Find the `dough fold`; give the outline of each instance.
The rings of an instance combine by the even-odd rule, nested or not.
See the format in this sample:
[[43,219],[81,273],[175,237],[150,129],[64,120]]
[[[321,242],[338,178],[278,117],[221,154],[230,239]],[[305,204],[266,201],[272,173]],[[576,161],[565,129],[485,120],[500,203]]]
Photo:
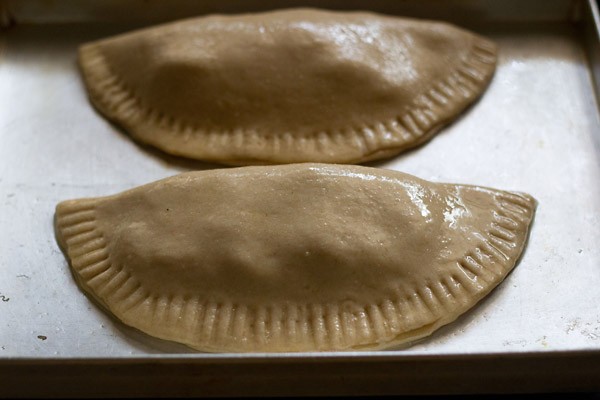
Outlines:
[[199,350],[214,352],[262,352],[379,349],[404,345],[428,335],[468,310],[500,283],[514,267],[525,246],[536,203],[530,195],[474,186],[433,183],[399,172],[365,167],[318,164],[296,164],[281,166],[248,167],[185,173],[111,196],[65,201],[56,206],[56,235],[69,260],[72,271],[81,288],[124,323],[156,337],[180,342]]
[[336,12],[307,9],[296,9],[263,13],[228,16],[217,15],[186,20],[133,32],[86,44],[80,48],[79,61],[90,100],[102,114],[122,127],[136,139],[175,155],[233,165],[294,163],[301,162],[357,163],[393,156],[428,140],[482,94],[492,77],[496,64],[496,45],[478,35],[445,23],[392,17],[363,12]]

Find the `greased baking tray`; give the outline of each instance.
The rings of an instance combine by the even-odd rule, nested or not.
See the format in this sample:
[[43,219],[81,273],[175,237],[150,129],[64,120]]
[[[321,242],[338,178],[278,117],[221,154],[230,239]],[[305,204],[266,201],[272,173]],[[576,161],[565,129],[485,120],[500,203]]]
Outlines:
[[[600,390],[600,119],[594,75],[600,78],[597,5],[592,1],[476,0],[424,1],[228,1],[58,0],[0,1],[0,179],[0,396],[154,395],[363,394]],[[294,6],[316,6],[338,9],[363,9],[398,15],[448,20],[492,38],[499,44],[499,66],[490,87],[479,102],[425,146],[374,166],[404,171],[432,181],[476,184],[531,193],[540,201],[527,249],[518,265],[505,281],[475,308],[419,344],[403,351],[279,354],[203,354],[172,343],[153,339],[113,320],[88,300],[78,289],[53,235],[53,207],[63,199],[110,194],[185,171],[219,166],[170,157],[137,144],[97,114],[89,104],[76,64],[76,48],[83,42],[177,18],[208,13],[252,11]]]

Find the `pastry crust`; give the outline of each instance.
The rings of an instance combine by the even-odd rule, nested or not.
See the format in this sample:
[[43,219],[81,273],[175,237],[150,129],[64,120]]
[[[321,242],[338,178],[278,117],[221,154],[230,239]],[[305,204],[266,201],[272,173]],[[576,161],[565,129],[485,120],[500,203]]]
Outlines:
[[282,166],[238,168],[185,173],[112,196],[61,202],[56,208],[56,232],[80,287],[123,322],[156,337],[181,342],[201,351],[246,352],[311,351],[377,349],[406,344],[429,335],[473,306],[505,278],[523,252],[536,203],[530,195],[472,186],[431,183],[400,172],[363,167],[316,164],[302,164]]
[[358,163],[392,156],[422,143],[455,118],[484,91],[494,73],[496,62],[496,46],[485,38],[445,23],[384,16],[365,12],[338,12],[297,9],[255,14],[228,16],[215,15],[176,22],[86,44],[80,48],[79,61],[91,102],[104,116],[120,125],[135,138],[171,154],[234,165],[307,162]]

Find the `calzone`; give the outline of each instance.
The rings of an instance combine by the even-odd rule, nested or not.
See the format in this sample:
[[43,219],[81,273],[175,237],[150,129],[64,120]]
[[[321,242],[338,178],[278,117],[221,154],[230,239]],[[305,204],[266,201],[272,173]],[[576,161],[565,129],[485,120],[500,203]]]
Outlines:
[[527,194],[466,185],[431,183],[400,172],[365,167],[324,164],[293,164],[280,166],[256,166],[185,173],[110,196],[66,201],[57,205],[55,222],[58,240],[67,255],[73,273],[81,288],[122,322],[155,337],[171,340],[208,352],[263,352],[379,349],[406,344],[427,336],[471,308],[506,277],[522,254],[537,202]]
[[104,116],[115,122],[140,141],[179,156],[238,165],[307,162],[358,163],[392,156],[422,143],[455,118],[484,91],[494,73],[496,62],[496,46],[486,38],[445,23],[408,19],[363,12],[336,12],[307,9],[227,16],[215,15],[185,20],[145,29],[85,44],[80,48],[79,61],[90,100]]

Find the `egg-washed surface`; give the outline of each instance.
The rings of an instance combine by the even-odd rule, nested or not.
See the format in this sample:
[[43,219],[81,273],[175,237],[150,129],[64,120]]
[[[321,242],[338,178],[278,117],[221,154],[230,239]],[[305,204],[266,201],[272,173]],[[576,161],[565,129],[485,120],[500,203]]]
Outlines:
[[494,72],[496,63],[496,46],[485,38],[445,23],[392,17],[362,12],[336,12],[305,9],[297,9],[254,14],[200,17],[133,32],[86,44],[80,48],[79,61],[90,100],[104,116],[120,125],[135,138],[172,154],[198,159],[238,165],[304,162],[358,163],[392,156],[422,143],[455,118],[484,91]]
[[56,209],[56,232],[80,287],[124,323],[156,337],[181,342],[201,351],[226,352],[259,352],[379,349],[408,343],[425,336],[458,317],[500,283],[515,264],[524,248],[536,201],[529,195],[472,186],[431,183],[400,172],[363,167],[316,164],[302,164],[273,167],[250,167],[185,173],[111,196],[61,202]]

